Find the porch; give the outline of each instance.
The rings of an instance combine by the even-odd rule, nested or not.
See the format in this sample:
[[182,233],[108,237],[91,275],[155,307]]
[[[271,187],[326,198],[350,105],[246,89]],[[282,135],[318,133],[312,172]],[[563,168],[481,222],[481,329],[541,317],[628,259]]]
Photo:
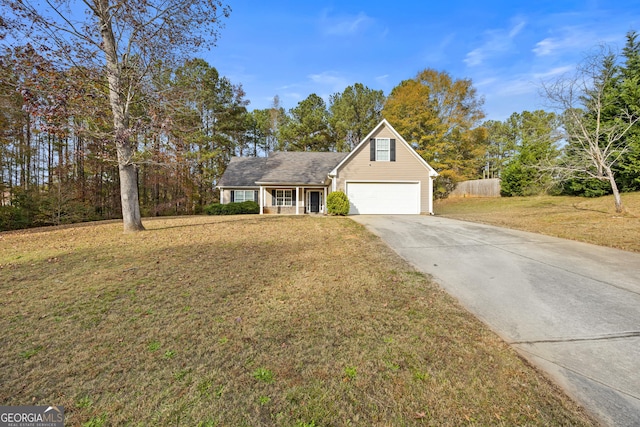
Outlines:
[[326,205],[327,187],[323,186],[261,186],[259,189],[259,194],[260,214],[283,214],[288,215],[311,214],[326,214]]

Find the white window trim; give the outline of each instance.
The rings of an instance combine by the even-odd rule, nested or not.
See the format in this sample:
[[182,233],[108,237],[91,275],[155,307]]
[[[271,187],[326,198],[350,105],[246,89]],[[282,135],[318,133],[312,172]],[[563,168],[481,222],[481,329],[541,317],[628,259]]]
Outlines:
[[[256,201],[255,198],[255,190],[233,190],[234,192],[234,202],[238,203],[246,201]],[[238,197],[239,193],[242,194],[241,200],[238,200]],[[250,198],[247,198],[247,193],[250,193]]]
[[293,206],[293,190],[289,189],[274,189],[273,192],[273,196],[272,196],[275,200],[275,206]]
[[[376,161],[390,161],[391,157],[391,139],[389,138],[376,138],[375,141],[376,146],[375,147],[375,153]],[[380,149],[380,142],[386,142],[386,149]],[[386,159],[380,157],[381,152],[382,153],[386,153]]]

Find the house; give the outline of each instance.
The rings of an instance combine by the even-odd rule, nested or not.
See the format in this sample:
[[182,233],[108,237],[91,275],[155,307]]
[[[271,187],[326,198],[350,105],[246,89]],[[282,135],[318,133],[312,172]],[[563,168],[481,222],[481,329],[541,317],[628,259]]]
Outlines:
[[326,198],[331,191],[343,190],[350,200],[350,214],[410,214],[433,213],[433,179],[439,175],[402,137],[386,120],[382,120],[350,153],[312,152],[274,152],[265,158],[233,157],[218,184],[221,204],[251,200],[259,202],[261,214],[277,213],[286,214],[326,213]]

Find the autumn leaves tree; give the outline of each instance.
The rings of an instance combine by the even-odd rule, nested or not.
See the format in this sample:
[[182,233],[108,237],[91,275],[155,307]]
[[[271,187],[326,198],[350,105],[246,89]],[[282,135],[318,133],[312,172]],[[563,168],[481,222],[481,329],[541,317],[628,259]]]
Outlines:
[[383,110],[384,117],[391,122],[399,133],[415,146],[417,150],[440,174],[436,186],[439,196],[446,196],[459,180],[478,178],[486,148],[486,129],[479,124],[485,115],[482,109],[483,99],[477,93],[470,79],[453,79],[448,73],[425,68],[415,78],[403,81],[391,91]]
[[139,100],[140,89],[147,81],[151,67],[159,58],[168,61],[189,53],[191,49],[214,44],[220,27],[220,19],[231,11],[218,0],[168,0],[164,1],[142,0],[134,2],[113,0],[50,0],[44,1],[2,0],[2,9],[5,25],[10,25],[15,34],[32,41],[40,50],[65,63],[69,66],[87,64],[93,68],[100,66],[107,84],[113,125],[111,141],[117,152],[124,231],[136,231],[144,229],[141,220],[138,192],[137,166],[135,160],[137,146],[134,136],[138,123],[132,115],[135,102]]

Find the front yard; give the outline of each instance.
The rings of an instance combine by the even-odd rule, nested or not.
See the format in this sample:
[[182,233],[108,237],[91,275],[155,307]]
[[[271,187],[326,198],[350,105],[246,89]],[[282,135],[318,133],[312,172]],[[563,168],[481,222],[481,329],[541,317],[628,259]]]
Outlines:
[[146,232],[124,235],[119,224],[95,224],[0,234],[0,405],[64,405],[68,425],[300,426],[385,425],[593,425],[583,411],[427,278],[416,272],[365,229],[347,218],[230,216],[226,217],[191,217],[145,220]]

